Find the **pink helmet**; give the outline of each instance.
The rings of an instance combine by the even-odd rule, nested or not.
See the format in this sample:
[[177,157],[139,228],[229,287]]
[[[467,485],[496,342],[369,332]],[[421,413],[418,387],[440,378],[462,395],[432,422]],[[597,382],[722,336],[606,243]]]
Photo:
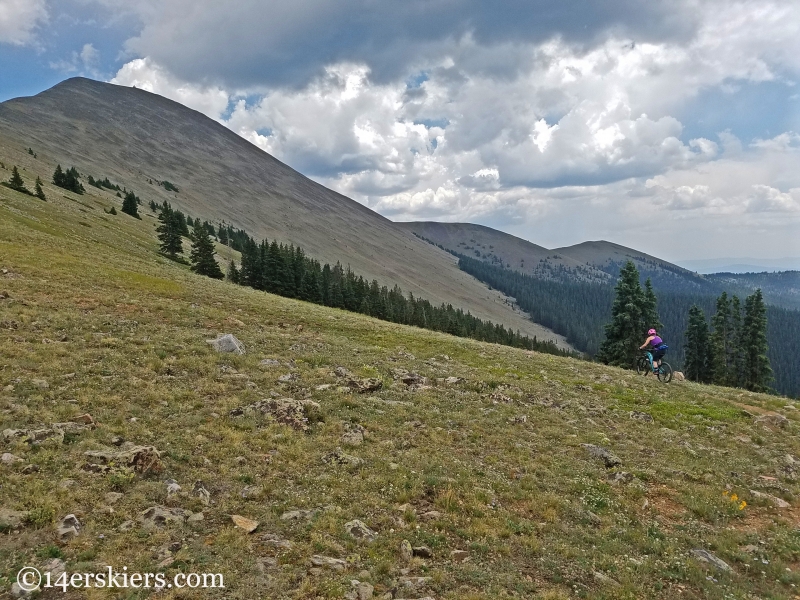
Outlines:
[[651,329],[647,332],[648,334],[649,335],[655,335],[657,333],[655,329]]

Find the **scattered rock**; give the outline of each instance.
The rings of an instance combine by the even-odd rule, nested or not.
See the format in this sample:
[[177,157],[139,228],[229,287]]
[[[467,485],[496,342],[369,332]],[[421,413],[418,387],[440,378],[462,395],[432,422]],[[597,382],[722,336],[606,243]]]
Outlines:
[[28,435],[28,431],[24,430],[10,429],[11,428],[3,430],[2,435],[3,442],[10,443],[16,440],[23,439]]
[[39,584],[33,589],[30,590],[21,586],[18,582],[13,582],[11,589],[11,593],[12,597],[17,598],[28,598],[38,594],[41,590]]
[[462,550],[453,550],[450,554],[451,559],[456,562],[464,562],[469,556],[469,552]]
[[433,558],[433,552],[429,547],[425,546],[419,546],[413,548],[413,555],[422,558],[428,559]]
[[111,444],[118,447],[125,443],[125,439],[123,437],[119,436],[113,436],[110,440]]
[[634,480],[634,475],[630,473],[620,471],[622,472],[617,472],[612,475],[610,479],[612,483],[617,484],[621,484],[619,483],[625,484],[629,483]]
[[731,567],[724,561],[704,549],[694,549],[690,552],[699,560],[710,564],[718,570],[730,572],[732,571]]
[[133,446],[128,449],[115,452],[107,451],[88,451],[83,454],[87,457],[87,470],[98,472],[106,472],[111,470],[115,467],[125,467],[132,468],[135,472],[140,474],[151,473],[157,474],[164,470],[160,452],[153,446]]
[[204,515],[201,511],[196,513],[191,513],[187,518],[187,522],[193,522],[191,523],[199,522],[204,520]]
[[258,401],[251,405],[231,410],[229,414],[234,417],[249,414],[260,413],[274,418],[277,422],[288,425],[297,430],[306,431],[310,429],[308,422],[312,411],[318,411],[321,405],[308,399],[297,400],[290,398],[271,398]]
[[342,378],[351,378],[352,374],[349,370],[341,366],[337,366],[334,370],[333,374],[337,377]]
[[27,465],[21,469],[21,473],[24,475],[28,475],[39,472],[40,468],[38,465],[33,464],[29,464]]
[[73,419],[74,422],[79,423],[86,425],[93,426],[97,424],[94,419],[89,413],[85,413]]
[[499,392],[495,392],[491,394],[490,393],[489,398],[493,404],[499,404],[503,403],[508,404],[515,402],[512,398]]
[[62,429],[52,428],[44,428],[46,429],[28,430],[24,441],[35,446],[41,445],[49,442],[58,445],[63,443],[65,433]]
[[23,461],[23,459],[13,454],[9,453],[3,453],[0,457],[0,463],[10,466]]
[[780,428],[784,428],[788,426],[789,420],[784,416],[777,413],[770,413],[762,415],[755,418],[755,423],[764,425],[768,425]]
[[338,448],[332,452],[325,454],[322,458],[323,462],[330,464],[346,465],[352,467],[356,467],[360,466],[364,463],[363,459],[353,456],[347,454],[342,451],[341,448]]
[[281,364],[279,360],[273,359],[264,359],[258,363],[262,366],[278,366]]
[[191,494],[193,496],[199,498],[202,503],[207,506],[210,504],[210,493],[207,489],[204,484],[200,479],[194,482]]
[[284,550],[289,550],[293,548],[294,544],[290,540],[283,539],[278,536],[274,534],[265,534],[260,537],[260,541],[265,545]]
[[523,424],[527,423],[527,416],[525,415],[519,415],[509,419],[509,423],[514,424]]
[[245,486],[240,493],[240,496],[244,499],[255,499],[260,497],[263,495],[264,491],[263,487],[259,486]]
[[72,487],[76,487],[78,484],[77,480],[71,479],[63,479],[59,484],[59,488],[64,489],[68,489]]
[[358,540],[370,542],[377,538],[378,534],[361,521],[356,519],[345,524],[344,529],[350,536]]
[[178,495],[182,488],[174,479],[170,479],[164,482],[166,487],[167,497],[168,499]]
[[50,580],[54,582],[66,571],[66,563],[60,558],[53,558],[41,566],[41,571],[50,575]]
[[605,448],[591,444],[581,444],[581,446],[585,448],[590,455],[595,458],[600,459],[604,462],[606,468],[612,468],[621,465],[621,460]]
[[596,581],[601,584],[606,585],[618,586],[620,585],[617,581],[606,575],[598,571],[594,571],[593,575]]
[[140,514],[139,520],[145,528],[162,528],[172,523],[177,524],[183,524],[186,520],[190,513],[179,508],[168,508],[160,505],[156,505],[147,509]]
[[4,508],[0,508],[0,529],[13,529],[18,527],[25,523],[30,513],[26,511],[17,511]]
[[324,567],[332,569],[336,571],[344,571],[347,565],[346,561],[336,558],[319,555],[312,555],[309,562],[315,567]]
[[425,512],[420,515],[421,519],[426,520],[433,520],[438,519],[442,517],[442,513],[438,511],[429,511]]
[[247,533],[251,533],[255,531],[259,525],[258,522],[239,515],[231,515],[232,520],[236,526],[242,529]]
[[126,532],[132,530],[135,524],[134,521],[130,520],[126,520],[121,524],[120,525],[118,529],[121,532]]
[[364,440],[364,434],[366,433],[366,429],[359,424],[344,423],[345,431],[340,440],[341,443],[346,445],[357,446],[362,444]]
[[69,514],[60,521],[57,526],[56,533],[59,540],[63,542],[71,539],[79,535],[82,525],[74,514]]
[[221,352],[234,353],[240,355],[245,354],[245,347],[233,334],[224,334],[213,340],[206,340],[216,351]]
[[673,374],[673,379],[676,381],[685,381],[685,375],[680,371],[674,371]]
[[401,543],[400,548],[400,555],[402,560],[407,563],[411,561],[414,555],[412,546],[409,541],[404,539]]
[[750,490],[751,495],[755,498],[770,501],[775,507],[783,509],[791,508],[791,505],[786,501],[780,498],[767,493],[762,492],[754,490]]
[[383,380],[376,378],[367,378],[363,379],[350,379],[347,383],[349,387],[359,393],[369,393],[379,391],[383,385]]
[[295,381],[299,379],[299,375],[296,373],[288,373],[290,374],[285,374],[278,377],[278,382],[285,383],[291,382]]
[[448,385],[454,385],[462,382],[465,381],[463,378],[452,376],[445,378],[444,383]]
[[649,414],[644,412],[634,411],[630,411],[629,415],[631,419],[643,422],[649,423],[653,423],[654,421],[653,417]]
[[311,509],[313,510],[296,510],[284,512],[281,516],[281,520],[288,521],[294,520],[309,519],[316,515],[318,511]]
[[44,390],[49,389],[49,384],[46,380],[40,379],[33,379],[31,382],[33,386],[39,389]]
[[108,492],[104,498],[108,505],[114,504],[124,497],[124,494],[117,492]]
[[344,595],[345,600],[370,600],[373,598],[374,588],[371,584],[365,582],[361,582],[357,580],[351,580],[351,590]]

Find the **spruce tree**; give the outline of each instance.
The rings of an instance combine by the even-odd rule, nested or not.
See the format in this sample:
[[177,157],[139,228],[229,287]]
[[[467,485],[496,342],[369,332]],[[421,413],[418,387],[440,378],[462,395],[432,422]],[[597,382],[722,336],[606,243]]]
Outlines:
[[652,328],[660,332],[664,325],[660,322],[657,309],[657,300],[650,277],[645,282],[644,294],[643,315],[643,329],[646,331]]
[[42,187],[42,181],[38,176],[35,183],[35,190],[34,195],[45,202],[47,200]]
[[240,273],[236,266],[235,262],[232,259],[229,264],[228,269],[226,276],[227,280],[233,283],[238,284],[240,283]]
[[214,257],[214,245],[211,239],[207,228],[196,221],[192,235],[192,246],[190,254],[191,268],[195,273],[217,279],[223,279],[224,275]]
[[[160,244],[160,248],[161,252],[173,260],[178,260],[178,255],[183,253],[182,241],[178,223],[175,217],[174,212],[165,200],[158,217],[160,223],[156,230]],[[124,204],[122,209],[125,210]],[[126,194],[126,201],[128,197]]]
[[706,382],[710,380],[709,363],[708,324],[702,310],[696,305],[692,305],[689,311],[689,320],[686,335],[687,342],[685,349],[684,369],[686,377],[691,381]]
[[730,360],[732,348],[731,306],[726,292],[723,292],[716,302],[716,310],[712,320],[713,332],[710,337],[711,351],[711,363],[712,381],[719,385],[730,385],[731,380],[736,378],[732,371]]
[[743,381],[745,387],[751,391],[769,391],[769,384],[772,379],[772,371],[767,354],[767,327],[766,308],[764,304],[761,289],[757,289],[753,295],[747,297],[745,301],[745,313],[743,323],[744,366]]
[[731,367],[731,376],[729,380],[729,385],[736,387],[743,387],[744,361],[744,338],[742,316],[740,299],[733,294],[731,304],[731,314],[732,348],[730,365]]
[[54,172],[52,183],[59,187],[65,187],[65,175],[59,163]]
[[16,166],[12,167],[12,174],[7,184],[8,187],[16,191],[30,195],[32,193],[25,187],[24,182],[20,175]]
[[136,196],[133,192],[127,192],[123,199],[122,208],[122,212],[123,212],[138,219],[142,219],[138,213],[138,204]]
[[644,320],[647,301],[639,281],[639,273],[632,261],[628,261],[620,271],[620,275],[615,291],[615,297],[612,307],[612,321],[605,326],[606,337],[599,350],[598,359],[606,364],[629,368],[633,367],[638,348],[641,344],[646,332]]

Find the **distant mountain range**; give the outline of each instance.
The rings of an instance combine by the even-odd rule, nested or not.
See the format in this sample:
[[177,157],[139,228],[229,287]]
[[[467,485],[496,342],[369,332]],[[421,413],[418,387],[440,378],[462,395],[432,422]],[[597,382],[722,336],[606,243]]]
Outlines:
[[[721,273],[754,273],[788,271],[800,271],[800,257],[787,257],[776,259],[736,258],[726,258],[695,260],[687,260],[679,261],[680,265],[688,269],[702,274]],[[800,241],[798,241],[796,250],[800,250]]]

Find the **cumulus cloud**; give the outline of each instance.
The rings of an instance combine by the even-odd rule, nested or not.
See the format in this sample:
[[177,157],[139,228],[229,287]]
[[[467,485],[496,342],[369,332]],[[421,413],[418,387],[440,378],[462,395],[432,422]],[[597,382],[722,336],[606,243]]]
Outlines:
[[85,43],[80,52],[73,51],[69,60],[64,59],[50,63],[50,67],[68,74],[73,74],[78,73],[94,77],[99,77],[98,69],[100,55],[99,51],[90,43]]
[[217,119],[227,110],[230,94],[218,87],[193,84],[176,79],[172,74],[149,59],[145,58],[132,60],[124,65],[110,82],[118,85],[133,86],[164,96]]
[[20,46],[32,44],[35,40],[35,33],[38,26],[47,19],[48,14],[45,0],[1,0],[0,5],[0,43],[3,43]]
[[747,209],[752,212],[770,211],[781,212],[800,212],[800,189],[794,189],[787,192],[783,192],[771,186],[762,184],[752,185],[752,190],[747,205]]

